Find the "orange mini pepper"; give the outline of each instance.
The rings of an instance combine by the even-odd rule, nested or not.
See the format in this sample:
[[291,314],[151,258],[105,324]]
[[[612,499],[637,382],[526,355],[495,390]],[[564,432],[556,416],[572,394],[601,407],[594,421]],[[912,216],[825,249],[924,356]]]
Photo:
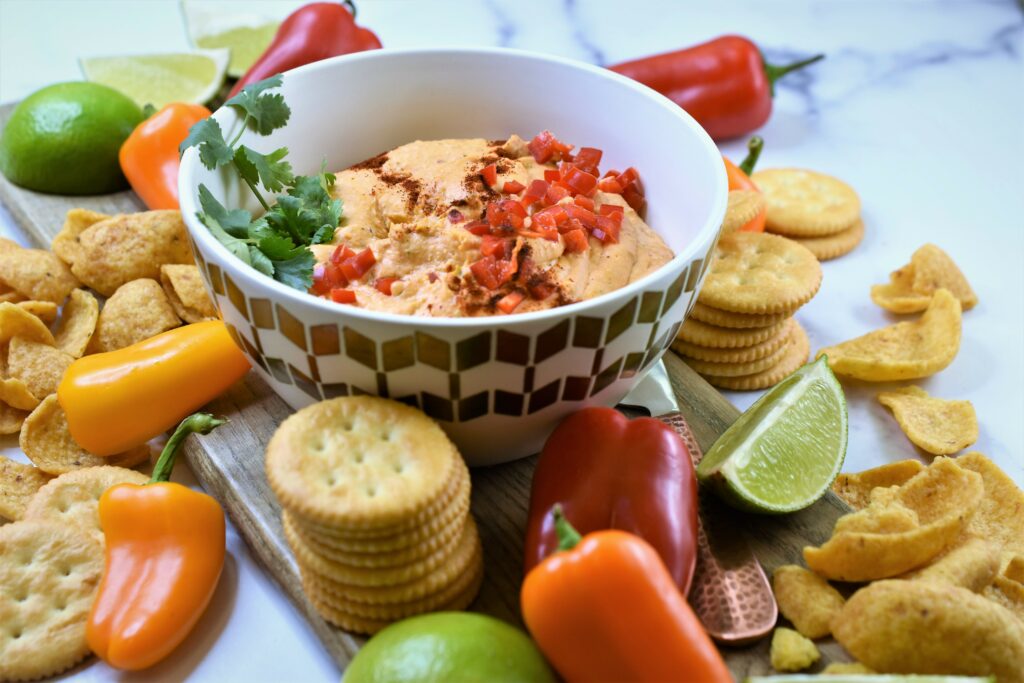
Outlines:
[[167,442],[148,485],[120,484],[106,490],[99,501],[99,520],[105,536],[106,567],[87,625],[86,635],[90,648],[110,666],[128,670],[144,669],[163,659],[185,639],[206,608],[217,586],[225,558],[225,520],[222,508],[212,497],[168,480],[182,441],[191,433],[207,434],[225,421],[204,413],[196,413],[185,419]]
[[[749,176],[752,172],[763,148],[763,138],[756,136],[750,139],[748,143],[748,155],[738,167],[727,158],[723,157],[726,170],[729,190],[748,190],[761,192]],[[765,228],[766,216],[766,208],[762,208],[760,212],[746,224],[739,228],[739,231],[758,232],[763,232]]]
[[73,362],[66,371],[58,388],[58,399],[66,414],[70,433],[76,442],[92,454],[107,456],[123,452],[167,431],[185,417],[225,391],[249,370],[250,364],[221,321],[207,321],[180,327],[119,350],[86,356]]
[[187,137],[190,127],[199,121],[211,116],[211,112],[200,104],[170,103],[138,125],[121,146],[119,154],[120,167],[135,193],[140,197],[149,209],[179,209],[177,183],[180,160],[179,146]]
[[681,594],[655,549],[640,537],[618,530],[596,531],[581,538],[563,516],[557,505],[553,512],[560,539],[560,550],[529,572],[521,589],[521,605],[525,624],[547,658],[568,683],[600,681],[628,682],[683,681],[690,683],[732,683],[732,676],[705,630]]

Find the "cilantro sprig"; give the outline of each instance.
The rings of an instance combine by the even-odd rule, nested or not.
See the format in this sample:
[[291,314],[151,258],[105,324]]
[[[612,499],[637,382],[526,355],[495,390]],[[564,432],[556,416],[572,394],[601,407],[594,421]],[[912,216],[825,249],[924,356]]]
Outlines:
[[[292,112],[281,94],[266,92],[281,86],[283,76],[279,75],[248,85],[224,104],[239,112],[244,121],[233,138],[228,142],[218,122],[211,117],[195,124],[179,148],[181,152],[192,146],[197,148],[201,163],[210,170],[230,165],[252,192],[266,211],[263,215],[255,218],[246,209],[226,209],[202,183],[199,187],[200,211],[198,217],[233,255],[257,270],[291,287],[305,291],[312,285],[314,258],[310,245],[330,242],[341,219],[342,202],[330,195],[336,178],[324,168],[315,176],[295,176],[286,157],[289,151],[285,146],[264,154],[238,142],[247,128],[264,137],[287,124]],[[268,203],[260,190],[261,185],[267,192],[277,194],[273,204]]]

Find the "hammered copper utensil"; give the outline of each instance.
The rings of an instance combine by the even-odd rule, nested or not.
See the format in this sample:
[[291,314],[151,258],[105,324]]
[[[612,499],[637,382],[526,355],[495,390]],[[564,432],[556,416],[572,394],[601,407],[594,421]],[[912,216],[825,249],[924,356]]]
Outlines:
[[[766,637],[774,628],[778,615],[778,608],[766,574],[743,534],[744,523],[737,513],[702,490],[698,508],[698,552],[696,569],[688,598],[691,605],[711,637],[719,643],[731,645],[742,645]],[[663,367],[658,363],[641,385],[625,398],[619,408],[628,414],[635,412],[653,415],[673,428],[685,442],[696,467],[704,455],[678,407],[675,396]]]

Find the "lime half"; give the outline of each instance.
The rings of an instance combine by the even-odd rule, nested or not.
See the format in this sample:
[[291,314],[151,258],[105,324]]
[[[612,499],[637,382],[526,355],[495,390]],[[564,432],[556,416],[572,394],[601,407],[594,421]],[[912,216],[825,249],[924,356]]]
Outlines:
[[141,106],[151,104],[158,109],[171,102],[181,102],[203,104],[211,100],[223,84],[230,51],[224,50],[204,50],[188,53],[177,53],[87,58],[81,60],[81,68],[87,80],[109,86],[127,95]]
[[248,11],[248,6],[235,0],[221,1],[204,0],[200,2],[185,0],[181,5],[191,43],[198,48],[209,49],[228,48],[231,52],[227,72],[228,77],[238,78],[245,74],[271,43],[279,26],[278,19],[259,13]]
[[824,675],[808,674],[796,674],[792,675],[762,676],[747,677],[744,683],[895,683],[995,683],[995,677],[951,676],[941,675],[883,674],[828,674]]
[[698,480],[711,485],[730,504],[743,510],[775,514],[792,512],[808,507],[822,496],[839,472],[843,463],[847,444],[847,407],[842,389],[828,365],[826,356],[792,373],[753,404],[714,444],[697,468]]

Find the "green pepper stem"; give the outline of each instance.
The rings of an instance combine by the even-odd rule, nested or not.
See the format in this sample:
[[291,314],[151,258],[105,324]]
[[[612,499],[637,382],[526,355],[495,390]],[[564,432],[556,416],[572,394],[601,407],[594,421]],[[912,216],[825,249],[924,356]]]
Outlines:
[[801,69],[811,64],[819,61],[825,58],[825,54],[818,54],[806,59],[782,66],[773,65],[762,59],[771,90],[772,95],[774,95],[774,85],[776,81],[790,72]]
[[764,146],[764,140],[759,136],[754,136],[748,142],[748,154],[738,167],[747,175],[751,175],[762,151]]
[[351,0],[343,0],[342,4],[348,8],[352,16],[353,21],[355,21],[357,14],[355,3]]
[[558,539],[558,551],[566,551],[572,549],[581,541],[582,537],[579,533],[564,516],[561,505],[557,503],[552,509],[552,514],[554,519],[556,535]]
[[186,437],[192,433],[207,434],[217,427],[228,421],[222,418],[217,418],[208,413],[194,413],[182,421],[168,440],[155,466],[149,483],[157,483],[169,481],[180,446]]

